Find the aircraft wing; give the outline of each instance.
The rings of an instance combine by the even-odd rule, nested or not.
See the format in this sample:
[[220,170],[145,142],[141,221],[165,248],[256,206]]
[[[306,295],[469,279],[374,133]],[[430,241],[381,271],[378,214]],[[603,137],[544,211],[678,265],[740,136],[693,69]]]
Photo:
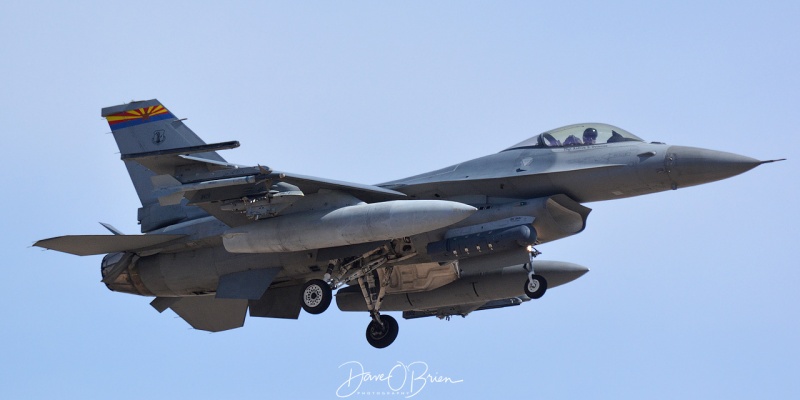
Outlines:
[[[192,205],[238,199],[245,197],[252,198],[265,194],[300,195],[316,193],[322,190],[332,190],[347,193],[368,203],[398,199],[408,197],[404,193],[381,187],[276,171],[260,166],[229,168],[190,176],[175,174],[164,174],[153,177],[154,186],[159,194],[159,200],[162,205],[178,204],[185,196]],[[210,161],[209,165],[219,165]]]
[[[275,171],[263,166],[244,166],[228,163],[216,151],[237,148],[240,144],[236,141],[210,144],[200,144],[134,153],[128,152],[121,155],[123,161],[137,163],[156,174],[151,179],[152,187],[161,206],[177,205],[182,203],[184,198],[188,199],[188,205],[198,206],[230,226],[246,224],[255,219],[276,216],[284,206],[274,207],[274,202],[287,206],[293,199],[325,190],[342,192],[368,203],[399,199],[407,196],[403,193],[387,188]],[[152,141],[164,140],[165,132],[157,130]],[[258,215],[258,209],[265,210],[262,215]]]
[[368,203],[391,200],[395,200],[407,197],[404,193],[374,185],[368,185],[315,177],[296,174],[284,173],[281,181],[295,185],[301,189],[305,193],[313,193],[323,189],[334,190],[344,192],[352,195]]
[[184,235],[158,234],[152,234],[150,235],[72,235],[56,237],[37,241],[34,246],[82,256],[104,254],[115,252],[136,252],[177,240],[186,236]]
[[[187,204],[197,206],[232,227],[247,224],[256,219],[274,217],[284,209],[303,196],[326,190],[342,192],[368,203],[399,199],[406,197],[404,193],[381,187],[274,171],[262,166],[248,167],[225,167],[211,160],[206,160],[214,169],[204,168],[199,172],[189,172],[178,169],[169,174],[156,175],[151,178],[156,196],[162,206],[181,204],[184,198],[188,200]],[[195,157],[191,157],[192,162],[198,163],[203,161]]]

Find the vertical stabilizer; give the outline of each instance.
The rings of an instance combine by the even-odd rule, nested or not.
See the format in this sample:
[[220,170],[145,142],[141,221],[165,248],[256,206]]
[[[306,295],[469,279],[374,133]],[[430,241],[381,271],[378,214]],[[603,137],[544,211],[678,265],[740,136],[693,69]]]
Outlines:
[[[123,159],[127,155],[183,148],[207,144],[156,99],[144,101],[137,101],[121,105],[103,108],[101,114],[108,122]],[[157,198],[151,178],[157,174],[135,161],[125,160],[125,164],[143,207],[139,211],[139,221],[142,226],[142,232],[147,232],[172,224],[208,215],[199,208],[186,206],[185,201],[180,205],[160,206]],[[195,155],[209,160],[223,162],[226,161],[214,151]]]

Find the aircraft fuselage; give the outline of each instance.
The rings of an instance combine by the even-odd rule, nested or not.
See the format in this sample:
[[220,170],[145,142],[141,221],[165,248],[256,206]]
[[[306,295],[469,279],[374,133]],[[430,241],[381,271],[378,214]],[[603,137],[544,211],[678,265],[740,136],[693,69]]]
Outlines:
[[574,124],[542,133],[505,150],[434,171],[378,185],[366,185],[276,171],[262,166],[244,167],[228,163],[215,152],[240,146],[236,141],[206,144],[156,99],[103,108],[142,205],[138,215],[144,235],[126,235],[109,227],[114,235],[71,235],[41,240],[35,245],[79,255],[106,254],[101,267],[103,281],[110,290],[155,297],[151,305],[160,312],[170,308],[196,329],[218,331],[242,327],[248,309],[252,317],[298,318],[301,309],[313,315],[326,311],[336,291],[337,306],[344,311],[369,311],[372,321],[367,328],[367,341],[377,349],[390,345],[398,334],[397,320],[379,311],[402,311],[405,318],[464,316],[474,311],[511,306],[542,297],[546,290],[580,278],[589,268],[565,262],[532,260],[539,252],[533,247],[583,232],[590,210],[584,203],[624,198],[693,186],[734,176],[765,163],[748,157],[717,151],[645,141],[610,124]]

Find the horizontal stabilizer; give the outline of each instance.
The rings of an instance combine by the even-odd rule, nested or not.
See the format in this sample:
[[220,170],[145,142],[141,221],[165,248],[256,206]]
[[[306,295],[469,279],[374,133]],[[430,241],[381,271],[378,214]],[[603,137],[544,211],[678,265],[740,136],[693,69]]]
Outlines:
[[149,248],[176,240],[185,237],[185,235],[162,235],[71,235],[45,239],[36,242],[34,246],[81,256],[103,254],[115,252],[132,252]]

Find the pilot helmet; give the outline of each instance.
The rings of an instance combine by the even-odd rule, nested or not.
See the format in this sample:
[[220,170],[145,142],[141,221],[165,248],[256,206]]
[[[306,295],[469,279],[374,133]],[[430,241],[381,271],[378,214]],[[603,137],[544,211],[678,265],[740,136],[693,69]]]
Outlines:
[[597,138],[598,134],[597,130],[594,128],[588,128],[584,130],[583,135],[584,140],[587,139],[591,139],[593,143]]

